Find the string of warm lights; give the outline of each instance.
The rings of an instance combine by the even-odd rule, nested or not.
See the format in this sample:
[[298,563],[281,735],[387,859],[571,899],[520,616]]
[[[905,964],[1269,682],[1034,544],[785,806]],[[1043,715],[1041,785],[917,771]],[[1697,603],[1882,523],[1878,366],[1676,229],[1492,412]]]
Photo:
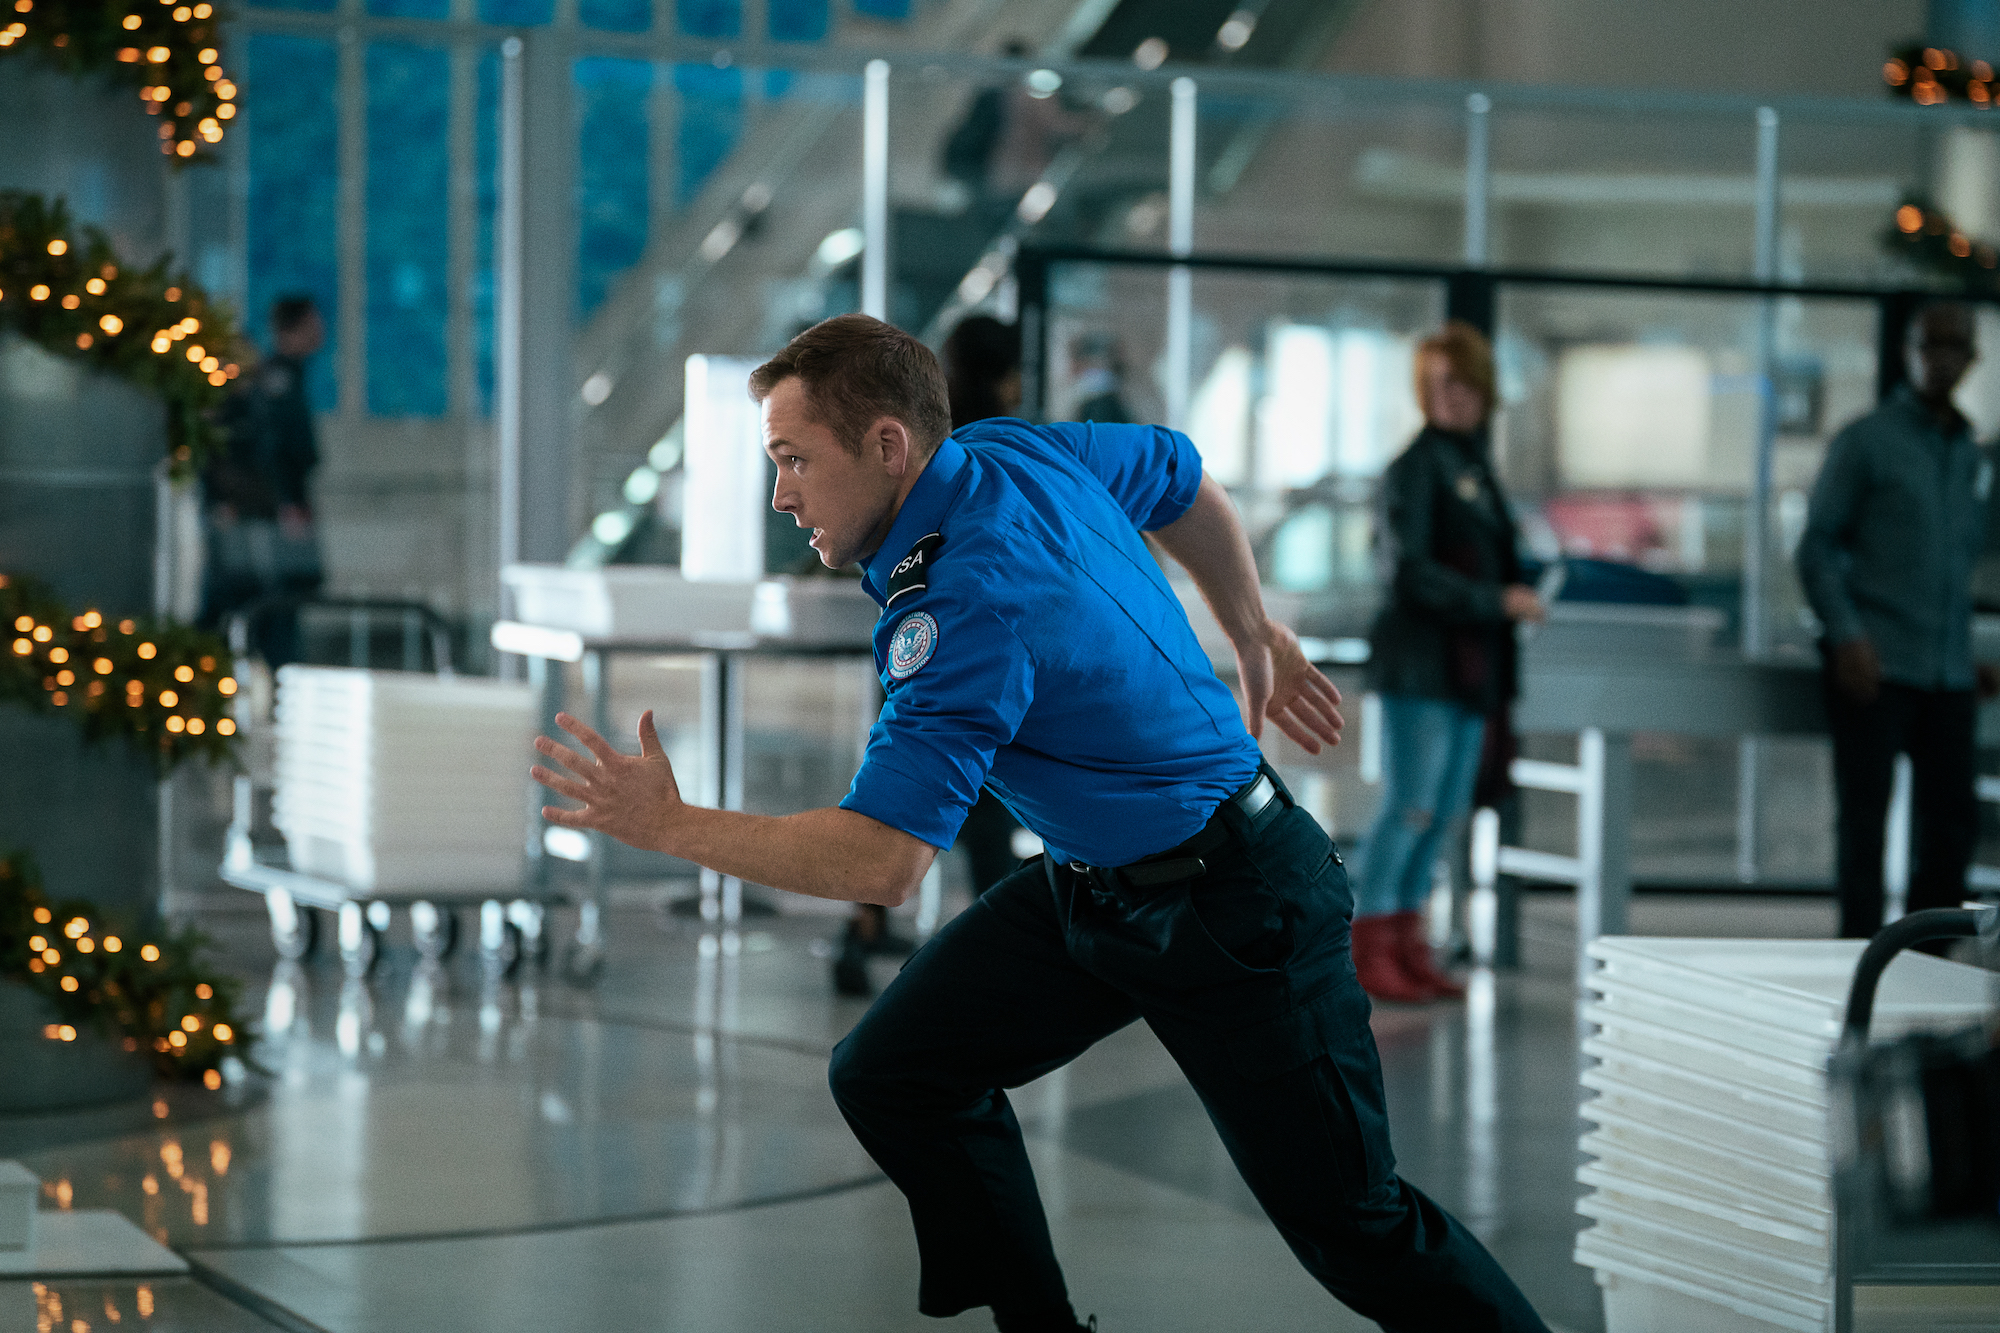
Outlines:
[[50,902],[30,857],[20,852],[0,856],[0,979],[23,985],[49,1002],[58,1020],[43,1027],[44,1040],[72,1043],[90,1029],[120,1043],[128,1053],[145,1053],[157,1071],[170,1076],[200,1080],[211,1089],[221,1088],[221,1059],[246,1044],[247,1030],[237,1010],[240,983],[204,968],[199,956],[203,940],[191,927],[174,933],[100,911],[95,905],[84,901]]
[[237,88],[220,63],[220,31],[227,14],[209,0],[191,4],[165,0],[0,0],[0,51],[35,50],[72,75],[104,75],[136,90],[148,114],[159,118],[160,151],[180,163],[198,157],[223,140],[225,124],[237,115]]
[[1897,50],[1883,65],[1883,79],[1892,93],[1923,105],[1940,105],[1956,100],[1983,109],[1992,108],[1996,94],[1994,67],[1985,60],[1966,60],[1953,50],[1935,47],[1912,46]]
[[108,238],[92,227],[72,231],[65,203],[19,192],[0,192],[0,326],[10,327],[52,352],[79,359],[158,394],[167,404],[170,462],[177,475],[186,475],[222,444],[222,432],[212,416],[240,371],[233,354],[239,340],[229,313],[181,276],[170,273],[166,256],[143,270],[121,263]]
[[1897,209],[1891,226],[1884,232],[1883,243],[1888,250],[1921,268],[1950,279],[1969,291],[2000,291],[2000,254],[1993,245],[1972,239],[1956,226],[1948,215],[1920,199],[1906,199]]
[[230,758],[236,744],[237,724],[230,714],[238,686],[227,649],[219,638],[170,621],[123,619],[113,622],[93,608],[74,615],[35,580],[0,573],[0,693],[0,700],[10,699],[37,711],[69,713],[92,742],[118,737],[151,760],[162,776],[183,760],[200,754],[213,761]]

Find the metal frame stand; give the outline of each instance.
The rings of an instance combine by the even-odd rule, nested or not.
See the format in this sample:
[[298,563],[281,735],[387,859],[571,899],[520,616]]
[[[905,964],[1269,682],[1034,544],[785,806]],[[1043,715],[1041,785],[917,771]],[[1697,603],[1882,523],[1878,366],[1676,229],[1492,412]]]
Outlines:
[[1631,891],[1630,830],[1632,799],[1631,735],[1587,727],[1578,734],[1578,762],[1573,765],[1526,759],[1515,759],[1510,770],[1516,786],[1566,793],[1577,797],[1576,830],[1577,854],[1570,856],[1499,844],[1499,819],[1475,819],[1471,859],[1475,892],[1498,897],[1497,877],[1508,875],[1572,885],[1576,888],[1577,974],[1580,987],[1587,982],[1592,966],[1586,949],[1599,935],[1627,933]]

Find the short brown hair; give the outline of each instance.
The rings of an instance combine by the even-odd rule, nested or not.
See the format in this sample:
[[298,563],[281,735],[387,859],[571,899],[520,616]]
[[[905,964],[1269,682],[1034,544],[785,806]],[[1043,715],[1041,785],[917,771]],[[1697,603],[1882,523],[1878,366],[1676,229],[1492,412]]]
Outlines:
[[952,429],[946,378],[935,356],[922,342],[894,326],[866,315],[850,314],[827,319],[797,335],[778,354],[752,372],[748,383],[752,397],[761,403],[784,380],[795,377],[802,382],[810,415],[830,427],[848,452],[860,453],[868,427],[885,416],[902,421],[919,450],[927,456]]
[[1420,408],[1429,411],[1424,401],[1426,360],[1432,355],[1442,357],[1449,368],[1451,376],[1482,394],[1489,417],[1497,404],[1496,376],[1491,343],[1473,324],[1454,318],[1446,322],[1438,332],[1420,342],[1416,350],[1413,368],[1416,392]]

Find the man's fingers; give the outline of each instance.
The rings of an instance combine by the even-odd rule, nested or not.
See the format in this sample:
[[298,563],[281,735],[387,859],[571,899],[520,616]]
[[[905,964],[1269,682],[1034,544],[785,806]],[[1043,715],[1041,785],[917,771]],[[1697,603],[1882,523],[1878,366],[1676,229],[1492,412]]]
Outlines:
[[600,762],[608,762],[615,757],[624,757],[608,742],[591,728],[573,716],[566,713],[557,713],[556,720],[560,726],[574,736],[596,756]]
[[1286,713],[1274,717],[1274,722],[1285,735],[1309,754],[1317,755],[1323,747],[1311,731],[1290,714]]
[[544,806],[541,810],[542,816],[548,821],[557,825],[574,829],[586,829],[590,827],[588,820],[588,811],[571,811],[553,806]]
[[1289,713],[1300,723],[1321,739],[1329,743],[1337,743],[1340,728],[1333,719],[1328,717],[1325,711],[1316,706],[1316,701],[1301,698],[1294,701]]
[[571,749],[547,737],[539,737],[536,742],[535,748],[541,753],[566,768],[579,775],[586,774],[594,765]]
[[531,776],[542,785],[573,800],[588,801],[588,789],[582,784],[538,765],[531,768]]
[[649,709],[643,712],[638,723],[638,734],[642,758],[664,758],[664,750],[655,726],[653,710]]

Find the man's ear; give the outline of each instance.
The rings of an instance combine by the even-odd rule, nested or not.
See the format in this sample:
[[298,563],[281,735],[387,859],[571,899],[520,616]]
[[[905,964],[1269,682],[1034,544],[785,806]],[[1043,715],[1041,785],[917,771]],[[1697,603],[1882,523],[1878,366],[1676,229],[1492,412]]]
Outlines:
[[876,420],[870,428],[868,439],[871,446],[880,450],[887,471],[893,476],[902,477],[914,461],[913,444],[907,427],[899,418],[883,417]]

